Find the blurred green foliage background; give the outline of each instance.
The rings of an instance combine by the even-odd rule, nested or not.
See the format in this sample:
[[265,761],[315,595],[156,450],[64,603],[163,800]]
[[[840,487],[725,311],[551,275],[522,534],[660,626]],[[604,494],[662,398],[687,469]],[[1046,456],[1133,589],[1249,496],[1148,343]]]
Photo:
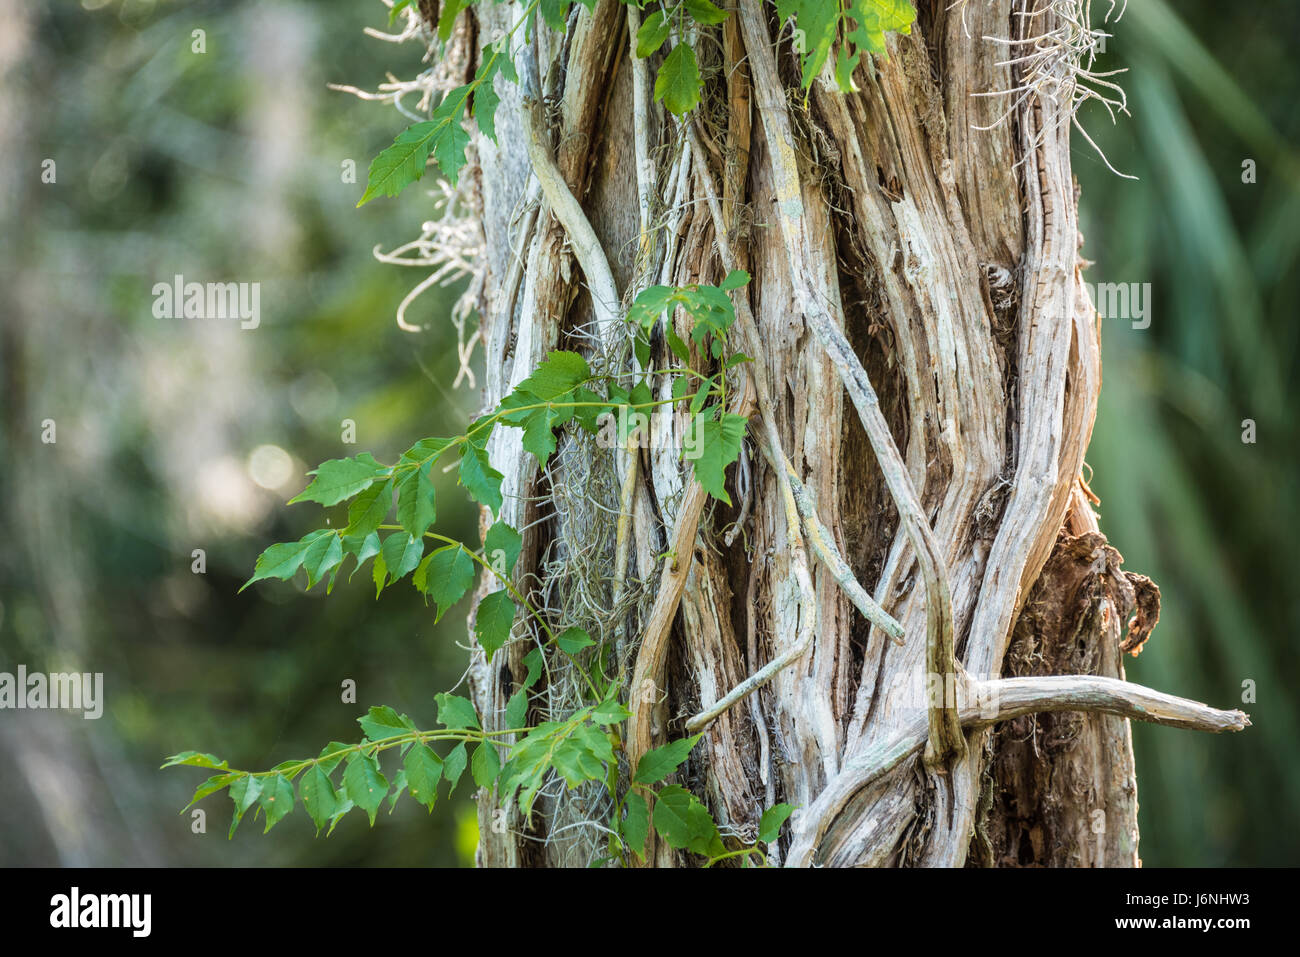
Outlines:
[[[428,815],[409,800],[371,829],[350,814],[327,842],[298,814],[263,838],[248,820],[230,843],[225,796],[207,798],[208,833],[195,835],[183,807],[202,772],[155,770],[165,755],[187,748],[215,751],[237,766],[262,768],[356,736],[355,715],[384,702],[428,725],[435,693],[461,680],[463,621],[457,613],[437,624],[410,587],[394,588],[377,604],[367,575],[324,596],[272,581],[236,595],[261,548],[316,527],[315,505],[283,506],[318,461],[368,448],[382,460],[473,412],[475,390],[449,388],[458,367],[448,313],[455,290],[431,290],[407,316],[426,330],[404,333],[392,321],[397,303],[425,273],[377,263],[371,253],[417,237],[434,204],[424,189],[355,210],[369,160],[403,124],[394,112],[327,89],[327,81],[367,86],[420,71],[420,50],[362,37],[363,26],[384,27],[384,5],[353,0],[0,0],[0,402],[0,669],[104,671],[108,710],[97,723],[72,714],[5,712],[0,722],[0,864],[469,864],[476,838],[468,787]],[[1132,115],[1114,125],[1095,107],[1081,117],[1115,166],[1140,180],[1119,179],[1076,137],[1089,282],[1152,283],[1152,325],[1140,331],[1119,318],[1103,321],[1105,386],[1090,458],[1104,529],[1133,570],[1153,576],[1165,594],[1161,625],[1128,674],[1135,680],[1228,708],[1255,682],[1254,729],[1228,739],[1136,726],[1143,860],[1149,865],[1292,864],[1299,860],[1297,740],[1297,455],[1294,397],[1300,236],[1300,116],[1294,51],[1300,8],[1285,0],[1233,6],[1206,0],[1131,0],[1098,67],[1124,68]],[[191,281],[260,281],[262,327],[154,319],[151,286],[180,273]],[[440,495],[440,525],[471,540],[475,518],[459,494]],[[206,550],[207,574],[191,573],[194,548]],[[56,420],[57,443],[40,443],[44,419]],[[357,445],[342,444],[343,419],[356,422]],[[341,702],[343,680],[357,682],[357,704]],[[1258,442],[1242,443],[1243,419],[1256,421]],[[43,159],[56,161],[56,182],[40,182]],[[1257,162],[1257,183],[1242,183],[1243,160]],[[194,29],[205,30],[206,54],[192,53]]]

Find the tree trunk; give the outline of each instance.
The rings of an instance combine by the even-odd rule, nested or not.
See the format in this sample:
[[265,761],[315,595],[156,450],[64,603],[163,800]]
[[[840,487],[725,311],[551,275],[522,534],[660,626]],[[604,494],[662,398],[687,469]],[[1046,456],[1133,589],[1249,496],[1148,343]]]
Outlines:
[[[1154,589],[1119,572],[1119,556],[1098,532],[1081,473],[1100,385],[1098,319],[1082,283],[1067,115],[1045,94],[1015,99],[971,96],[1018,86],[1005,46],[985,39],[1035,36],[1058,16],[1044,0],[920,1],[910,35],[888,34],[888,58],[865,58],[847,95],[820,79],[804,94],[790,40],[772,7],[745,0],[696,44],[707,85],[695,128],[645,103],[646,64],[629,51],[628,7],[600,0],[592,13],[575,5],[563,36],[538,22],[534,37],[514,34],[515,54],[535,57],[544,102],[537,131],[520,85],[498,83],[497,144],[476,134],[461,193],[481,219],[487,263],[480,308],[486,360],[485,407],[491,407],[556,347],[582,351],[596,368],[630,369],[626,333],[605,317],[621,307],[589,273],[526,144],[535,136],[596,232],[623,307],[647,284],[717,283],[734,264],[753,274],[737,305],[753,314],[750,439],[729,478],[734,507],[703,503],[678,455],[683,418],[655,420],[649,449],[609,450],[573,433],[541,468],[512,430],[496,430],[489,452],[504,476],[502,518],[527,532],[516,579],[538,605],[615,647],[631,686],[634,731],[655,745],[686,735],[685,721],[808,636],[811,647],[763,687],[712,720],[682,775],[729,836],[752,842],[762,810],[781,800],[799,808],[771,859],[799,865],[1137,864],[1136,792],[1127,718],[1103,714],[1026,715],[1001,726],[967,720],[970,681],[1073,672],[1122,678],[1120,634],[1135,606],[1142,613],[1125,643],[1138,645],[1149,628]],[[530,822],[481,795],[479,863],[492,866],[584,865],[604,855],[600,791],[549,790]],[[523,679],[525,643],[512,643],[490,666],[477,654],[472,689],[484,719],[500,729],[505,702]],[[505,34],[519,5],[483,5],[459,26],[462,52]],[[847,594],[835,555],[905,632],[901,646],[863,616]],[[534,719],[572,709],[571,676],[553,670]],[[788,480],[821,520],[802,529],[783,495]],[[913,736],[920,722],[932,752],[903,747],[881,775],[877,758]],[[691,856],[658,843],[649,859],[659,866],[689,865]],[[759,445],[788,459],[791,475],[780,476]],[[866,386],[846,393],[846,377],[860,364]],[[961,713],[965,746],[944,737]],[[655,363],[669,355],[658,336]]]

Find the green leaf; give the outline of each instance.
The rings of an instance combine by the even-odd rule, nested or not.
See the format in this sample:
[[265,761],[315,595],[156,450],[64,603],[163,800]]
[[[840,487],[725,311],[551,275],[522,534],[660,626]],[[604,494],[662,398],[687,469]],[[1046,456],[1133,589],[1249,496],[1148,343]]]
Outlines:
[[910,35],[910,26],[915,20],[915,11],[909,0],[854,0],[848,15],[858,26],[848,33],[848,40],[859,48],[883,56],[887,51],[884,35],[888,30]]
[[780,803],[764,811],[761,817],[759,831],[759,840],[769,844],[777,840],[781,827],[794,810],[792,804]]
[[576,654],[584,648],[597,644],[584,630],[574,627],[570,627],[556,638],[557,646],[565,653],[571,655]]
[[357,719],[366,737],[372,742],[408,734],[416,730],[409,717],[397,714],[390,706],[372,706],[366,715]]
[[448,754],[443,763],[442,773],[449,786],[448,791],[449,796],[453,792],[467,765],[467,752],[464,742],[460,742]]
[[725,11],[720,9],[708,0],[685,0],[685,9],[696,22],[706,25],[715,25],[724,22],[729,14]]
[[371,826],[374,824],[376,812],[388,790],[388,782],[380,771],[378,763],[375,757],[357,754],[348,764],[345,770],[343,781],[346,795],[355,805],[364,809],[369,815]]
[[511,526],[503,521],[498,520],[489,529],[484,538],[484,558],[498,575],[507,579],[512,573],[522,548],[522,536]]
[[778,17],[785,19],[795,13],[797,35],[796,48],[801,56],[802,68],[802,86],[808,89],[828,58],[841,16],[839,0],[779,0],[777,7]]
[[466,442],[462,449],[459,473],[459,480],[477,502],[488,506],[494,514],[499,511],[502,503],[500,488],[503,475],[491,467],[486,451],[470,442]]
[[579,743],[571,739],[566,739],[557,746],[552,754],[552,763],[556,771],[562,775],[570,788],[589,780],[601,780],[605,773],[604,767],[596,757]]
[[332,773],[342,761],[345,754],[353,750],[355,746],[335,741],[329,743],[323,748],[318,756],[319,761],[318,765],[327,776]]
[[348,511],[348,525],[343,532],[346,537],[359,536],[362,540],[377,529],[387,515],[392,505],[391,481],[372,484],[372,485],[358,494],[350,504]]
[[216,770],[228,770],[228,763],[224,760],[219,760],[215,755],[188,750],[179,753],[168,758],[161,768],[166,768],[176,766],[191,766]]
[[655,82],[654,97],[656,101],[662,101],[665,107],[675,115],[682,116],[699,104],[702,86],[695,53],[687,42],[680,41],[665,58]]
[[398,16],[402,11],[411,5],[412,0],[395,0],[389,12],[388,24],[391,26],[395,23]]
[[645,844],[649,828],[649,813],[646,798],[634,791],[627,795],[625,803],[625,816],[620,829],[624,840],[640,859],[644,859],[645,851]]
[[404,475],[397,484],[397,519],[402,528],[415,538],[421,538],[436,518],[435,489],[429,474],[429,467],[416,467]]
[[412,797],[431,811],[437,799],[437,786],[443,772],[443,760],[425,744],[418,744],[409,751],[404,762],[406,777]]
[[596,706],[592,711],[590,716],[592,721],[601,725],[607,725],[618,724],[629,718],[631,715],[627,708],[614,699],[609,699]]
[[672,847],[679,849],[688,849],[702,855],[710,856],[722,850],[720,838],[716,825],[710,813],[694,795],[677,785],[670,785],[661,789],[656,796],[653,821],[656,832]]
[[331,506],[351,497],[370,487],[374,481],[389,474],[390,468],[379,463],[369,453],[361,453],[354,458],[327,460],[309,474],[316,476],[303,492],[291,499],[289,504],[305,501],[313,501],[325,506]]
[[409,535],[403,532],[395,532],[387,537],[382,544],[381,555],[391,582],[397,582],[415,569],[419,565],[423,552],[423,540]]
[[399,768],[393,780],[389,797],[389,813],[392,813],[402,794],[407,789],[407,778],[404,768]]
[[338,809],[338,797],[327,773],[318,764],[309,767],[298,785],[299,795],[305,808],[315,825],[317,835]]
[[265,833],[292,811],[295,801],[294,787],[290,781],[281,774],[265,777],[258,799],[266,818]]
[[527,669],[527,675],[523,684],[524,690],[533,687],[536,683],[544,669],[545,659],[543,650],[539,647],[534,647],[523,657],[523,663]]
[[744,270],[738,269],[730,271],[718,288],[726,291],[730,291],[742,287],[750,282],[751,278],[750,274]]
[[437,29],[439,40],[445,44],[449,39],[453,30],[455,21],[460,14],[473,0],[443,0],[443,6],[438,19]]
[[556,31],[563,33],[566,27],[566,20],[571,0],[541,0],[539,5],[541,14],[546,24]]
[[372,579],[376,587],[376,599],[382,591],[387,580],[387,566],[382,550],[375,555],[372,570]]
[[591,373],[587,361],[579,354],[571,351],[557,350],[548,353],[533,373],[519,384],[516,391],[522,391],[543,401],[552,400],[570,391],[591,377]]
[[479,787],[490,788],[497,777],[501,769],[500,759],[495,746],[491,743],[485,742],[477,747],[474,752],[471,764],[471,770],[474,781]]
[[447,693],[440,693],[435,696],[438,709],[438,721],[449,730],[474,729],[480,729],[478,717],[473,705],[467,698]]
[[521,689],[513,694],[508,701],[505,711],[505,723],[507,729],[519,729],[525,725],[529,700],[527,690]]
[[474,576],[474,563],[469,553],[459,543],[438,549],[430,557],[427,565],[421,567],[426,569],[423,580],[415,579],[416,586],[431,597],[437,605],[436,621],[451,607],[462,598],[473,584]]
[[205,797],[227,787],[240,776],[236,773],[226,773],[209,778],[197,787],[190,801],[182,811],[183,812]]
[[509,52],[493,57],[494,44],[489,44],[483,49],[479,68],[475,77],[476,85],[473,97],[473,114],[482,134],[496,144],[497,140],[495,125],[495,116],[500,100],[494,85],[495,76],[500,72],[500,56],[507,56]]
[[256,801],[262,789],[262,780],[249,774],[245,774],[230,785],[228,793],[235,807],[232,823],[228,835],[228,839],[233,838],[234,833],[244,814]]
[[484,597],[480,603],[475,617],[474,632],[476,638],[490,663],[494,653],[508,641],[517,609],[505,590],[499,590]]
[[329,572],[341,564],[344,556],[341,540],[337,534],[331,532],[326,535],[318,536],[308,546],[303,556],[303,566],[307,573],[307,584],[308,590]]
[[702,735],[697,735],[692,737],[677,740],[658,748],[648,751],[640,760],[633,778],[633,783],[652,784],[659,782],[675,771],[686,759]]
[[255,582],[269,578],[291,579],[303,563],[312,544],[327,536],[336,537],[335,533],[328,529],[320,529],[309,533],[297,542],[276,544],[267,548],[257,559],[253,576],[240,588],[241,592]]
[[658,50],[668,38],[671,25],[664,15],[663,10],[654,10],[643,21],[637,33],[636,42],[636,57],[645,58],[650,56]]
[[730,413],[723,413],[719,422],[715,414],[705,412],[695,418],[694,427],[698,429],[700,438],[697,457],[693,460],[694,476],[711,496],[729,505],[731,501],[725,487],[725,469],[738,458],[745,434],[747,421],[745,417]]
[[469,135],[460,121],[472,86],[464,85],[446,93],[430,120],[414,124],[398,135],[391,146],[380,153],[370,164],[367,187],[357,206],[363,205],[378,195],[397,196],[405,187],[423,176],[430,154],[453,185],[466,161],[465,150],[469,143]]

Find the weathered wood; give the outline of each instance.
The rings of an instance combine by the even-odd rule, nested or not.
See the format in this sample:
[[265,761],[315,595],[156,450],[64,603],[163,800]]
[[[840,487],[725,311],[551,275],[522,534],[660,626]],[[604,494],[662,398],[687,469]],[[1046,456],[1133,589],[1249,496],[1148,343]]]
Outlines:
[[[606,0],[591,12],[575,5],[564,37],[539,24],[530,46],[540,98],[501,84],[497,145],[475,135],[488,266],[483,318],[488,366],[484,402],[492,405],[552,347],[578,348],[614,370],[632,369],[616,315],[644,285],[716,282],[737,266],[753,276],[735,299],[744,350],[756,358],[732,399],[751,418],[750,441],[732,475],[734,508],[711,504],[678,456],[686,420],[678,411],[655,417],[650,449],[601,452],[567,440],[541,472],[514,435],[494,435],[491,456],[505,475],[503,517],[527,531],[516,580],[544,603],[593,562],[617,573],[583,582],[593,632],[615,643],[631,695],[626,772],[649,747],[702,727],[706,738],[680,773],[736,841],[752,840],[759,813],[778,800],[801,807],[771,860],[842,865],[1136,864],[1136,803],[1129,718],[1214,730],[1240,729],[1245,718],[1125,684],[1119,655],[1138,590],[1098,531],[1079,479],[1100,388],[1098,324],[1081,279],[1068,119],[1052,99],[1033,93],[989,130],[1006,106],[971,94],[1014,87],[1017,73],[987,36],[1021,39],[1053,24],[1034,0],[952,5],[922,1],[911,34],[888,36],[889,56],[862,64],[847,95],[820,77],[806,95],[791,90],[798,66],[770,5],[743,0],[697,49],[707,82],[705,107],[685,127],[648,99],[645,66],[628,62],[637,16]],[[595,807],[559,790],[543,796],[531,831],[481,800],[482,865],[585,863],[603,843]],[[473,697],[492,728],[521,674],[522,641],[505,650],[505,667],[475,659]],[[503,33],[519,5],[476,7],[481,44]],[[997,722],[1015,720],[1054,735],[1047,760]],[[998,695],[995,708],[924,692],[928,675],[960,691]],[[648,860],[662,866],[690,864],[690,857],[659,844]],[[592,531],[622,511],[617,534]],[[1041,667],[1025,666],[1025,648],[1045,653]],[[657,339],[652,366],[671,361]],[[668,399],[666,376],[651,388]]]

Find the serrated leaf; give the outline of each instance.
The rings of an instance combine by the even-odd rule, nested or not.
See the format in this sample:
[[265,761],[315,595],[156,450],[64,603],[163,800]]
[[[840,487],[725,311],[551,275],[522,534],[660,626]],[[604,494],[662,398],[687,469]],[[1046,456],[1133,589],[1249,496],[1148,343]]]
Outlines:
[[327,776],[334,771],[347,753],[351,752],[355,746],[335,741],[326,745],[318,755],[318,765]]
[[695,418],[694,425],[700,438],[697,458],[693,458],[694,477],[711,496],[729,505],[731,501],[725,487],[725,471],[739,456],[746,429],[746,417],[730,413],[722,413],[720,422],[717,416],[705,412]]
[[445,44],[450,38],[457,16],[470,4],[471,0],[443,0],[443,4],[438,20],[437,29],[439,40]]
[[662,780],[675,771],[687,758],[702,735],[697,735],[692,737],[677,740],[658,748],[646,752],[639,761],[633,779],[633,783],[646,784],[653,784]]
[[643,796],[634,791],[627,795],[625,803],[625,815],[621,828],[622,838],[640,859],[645,859],[645,844],[649,829],[649,813],[647,803]]
[[355,805],[364,809],[369,815],[371,826],[373,826],[376,813],[388,790],[388,782],[381,772],[377,761],[373,756],[358,755],[347,764],[343,780],[346,795]]
[[376,483],[359,493],[349,505],[348,512],[348,524],[344,531],[344,536],[359,536],[363,539],[377,529],[387,515],[392,505],[391,481],[385,481],[380,483]]
[[677,785],[671,785],[661,789],[656,795],[653,819],[655,830],[669,846],[679,849],[688,849],[702,855],[710,855],[721,849],[717,827],[710,813],[694,795]]
[[317,835],[338,809],[338,801],[336,792],[327,774],[319,764],[309,767],[298,785],[299,795],[306,810],[315,825]]
[[467,85],[449,91],[435,110],[431,120],[414,124],[398,135],[391,146],[380,153],[370,164],[367,187],[357,205],[362,206],[378,195],[397,196],[407,185],[422,178],[431,154],[449,181],[454,185],[466,161],[465,150],[469,143],[469,135],[460,122],[471,88]]
[[231,826],[228,833],[228,839],[232,838],[244,814],[256,801],[262,789],[262,779],[246,774],[230,785],[228,793],[235,808]]
[[293,784],[282,774],[278,774],[266,777],[259,795],[258,800],[266,819],[265,833],[292,811],[295,801]]
[[417,538],[421,538],[436,518],[435,488],[428,473],[428,467],[416,467],[405,474],[397,483],[397,519],[402,528],[412,536]]
[[241,592],[255,582],[270,578],[291,579],[302,565],[312,544],[326,536],[336,537],[334,532],[328,529],[321,529],[309,533],[297,542],[275,544],[267,548],[257,559],[253,576],[239,588]]
[[357,719],[366,737],[372,742],[408,734],[415,730],[409,718],[404,715],[398,715],[390,706],[372,706],[366,715]]
[[659,70],[654,89],[654,100],[662,102],[669,111],[678,116],[682,116],[699,104],[702,86],[695,53],[690,45],[680,40],[665,59]]
[[474,578],[474,564],[470,554],[459,544],[442,547],[431,555],[425,572],[422,590],[434,600],[437,606],[436,620],[440,619],[445,612],[463,597],[472,585]]
[[563,33],[566,27],[566,20],[571,0],[541,0],[539,6],[541,15],[548,26],[557,31]]
[[489,529],[484,538],[484,558],[499,576],[508,578],[512,573],[522,548],[522,536],[512,526],[498,519]]
[[215,755],[190,750],[186,750],[167,758],[161,769],[176,766],[190,766],[218,770],[228,770],[228,761],[218,759]]
[[578,653],[583,649],[596,643],[583,629],[571,627],[556,637],[556,644],[565,653],[571,655]]
[[884,34],[887,30],[909,35],[911,25],[915,20],[915,11],[909,0],[854,0],[849,11],[849,16],[856,24],[856,28],[848,32],[848,41],[861,49],[880,55],[886,54],[887,50]]
[[591,720],[598,724],[605,725],[618,724],[630,717],[631,715],[627,708],[614,699],[610,699],[596,706],[591,713]]
[[595,756],[579,743],[571,739],[567,739],[558,744],[552,754],[552,763],[554,768],[565,780],[568,787],[575,787],[585,781],[592,780],[600,780],[604,777],[605,769]]
[[527,675],[523,685],[524,689],[532,688],[541,675],[545,665],[543,649],[539,647],[534,647],[523,657],[523,663],[527,669]]
[[475,501],[487,506],[494,514],[499,512],[502,502],[500,488],[503,475],[491,467],[486,451],[467,441],[462,450],[459,473],[459,480]]
[[382,550],[382,545],[381,550],[374,556],[374,560],[372,568],[372,580],[376,587],[376,599],[381,594],[387,580],[387,567]]
[[182,813],[202,799],[227,787],[240,776],[236,773],[228,773],[210,777],[197,787],[189,803],[182,809]]
[[647,58],[660,49],[669,36],[671,27],[662,10],[654,10],[643,21],[637,33],[636,42],[636,56],[640,58]]
[[729,14],[725,11],[720,9],[708,0],[685,0],[685,8],[692,18],[697,22],[704,25],[714,25],[724,22]]
[[480,603],[475,617],[474,628],[475,637],[490,663],[495,652],[508,641],[517,610],[516,606],[505,590],[499,590],[484,597]]
[[409,535],[404,532],[394,532],[384,539],[381,549],[381,554],[390,582],[398,582],[417,567],[423,554],[423,540]]
[[556,350],[549,353],[532,373],[518,385],[517,389],[543,401],[550,401],[570,391],[578,385],[590,378],[591,374],[587,361],[579,354],[571,351]]
[[777,840],[781,827],[794,810],[794,806],[784,803],[780,803],[764,811],[760,819],[759,840],[769,844]]
[[408,784],[412,797],[431,811],[437,799],[437,786],[443,772],[443,760],[425,744],[418,744],[409,751],[405,758],[404,767]]
[[467,698],[447,693],[440,693],[435,696],[438,709],[438,722],[449,730],[476,729],[480,728],[478,717],[473,705]]
[[718,288],[726,291],[730,291],[742,287],[750,282],[751,278],[750,274],[744,270],[740,269],[730,271]]
[[290,500],[289,504],[305,501],[313,501],[325,506],[331,506],[351,497],[368,488],[378,479],[388,475],[390,468],[379,463],[368,453],[360,453],[357,457],[329,460],[307,474],[315,476],[307,488]]
[[505,725],[507,729],[518,729],[524,727],[529,701],[527,690],[520,689],[509,698],[505,711]]
[[442,773],[449,786],[448,792],[449,796],[455,788],[467,765],[467,752],[465,744],[461,742],[449,752],[443,763]]
[[471,771],[473,779],[478,786],[484,788],[490,788],[497,777],[501,769],[500,759],[495,746],[487,741],[477,747],[474,752],[471,763]]
[[307,585],[308,589],[341,563],[344,556],[342,544],[337,534],[331,532],[327,535],[319,536],[310,543],[304,553],[302,563],[307,575]]
[[494,82],[499,69],[500,59],[492,55],[493,45],[490,44],[483,49],[479,68],[475,77],[477,85],[473,97],[473,114],[481,133],[493,142],[497,142],[495,123],[495,115],[501,99],[495,89]]

